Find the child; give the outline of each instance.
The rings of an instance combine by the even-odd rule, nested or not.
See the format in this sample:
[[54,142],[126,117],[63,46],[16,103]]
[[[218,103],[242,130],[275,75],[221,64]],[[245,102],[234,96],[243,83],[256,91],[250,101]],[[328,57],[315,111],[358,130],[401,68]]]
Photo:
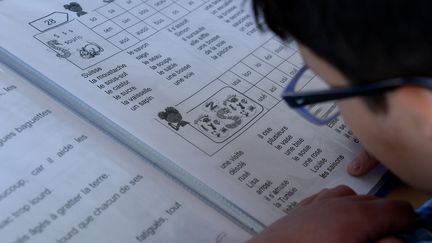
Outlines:
[[[322,101],[337,100],[342,116],[360,139],[365,149],[405,182],[427,193],[432,194],[432,16],[432,1],[422,0],[403,1],[399,0],[253,0],[255,13],[259,22],[265,22],[267,27],[284,40],[294,38],[297,42],[307,65],[311,69],[331,86],[327,91],[298,94],[288,94],[286,99],[294,108]],[[420,227],[418,217],[408,203],[369,196],[358,196],[348,187],[340,186],[336,188],[325,190],[304,200],[297,208],[250,241],[253,242],[402,242],[402,240],[414,242],[430,242],[429,232],[424,230],[425,224]],[[371,164],[361,167],[361,162],[350,169],[367,170]],[[427,216],[422,222],[427,222]]]

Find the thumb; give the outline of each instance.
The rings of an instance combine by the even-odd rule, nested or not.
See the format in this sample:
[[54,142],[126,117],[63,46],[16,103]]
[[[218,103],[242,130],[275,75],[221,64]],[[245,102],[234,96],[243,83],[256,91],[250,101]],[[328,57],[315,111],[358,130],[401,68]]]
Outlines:
[[379,163],[376,159],[367,152],[363,151],[362,153],[358,155],[355,159],[348,164],[347,170],[350,175],[355,176],[362,176],[366,174],[375,168]]

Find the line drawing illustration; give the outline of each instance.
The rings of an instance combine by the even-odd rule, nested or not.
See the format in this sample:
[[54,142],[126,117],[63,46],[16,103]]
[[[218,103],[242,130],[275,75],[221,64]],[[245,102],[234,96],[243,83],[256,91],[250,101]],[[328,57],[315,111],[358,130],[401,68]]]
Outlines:
[[84,11],[83,10],[83,9],[79,3],[75,2],[70,2],[69,4],[65,4],[64,7],[65,9],[76,13],[78,17],[80,17],[88,13]]
[[80,54],[80,56],[84,59],[90,59],[95,57],[101,54],[104,50],[101,46],[96,43],[92,42],[86,42],[89,43],[85,45],[85,46],[78,50]]
[[179,131],[181,127],[183,127],[189,124],[189,122],[183,120],[183,116],[181,114],[176,108],[172,107],[168,107],[164,109],[166,110],[158,113],[158,117],[163,120],[165,120],[167,121],[169,126],[173,128],[174,130]]
[[63,44],[59,43],[58,40],[54,39],[46,42],[46,43],[51,49],[55,50],[56,54],[57,57],[62,58],[68,58],[71,56],[71,52],[67,49],[60,46],[63,46]]

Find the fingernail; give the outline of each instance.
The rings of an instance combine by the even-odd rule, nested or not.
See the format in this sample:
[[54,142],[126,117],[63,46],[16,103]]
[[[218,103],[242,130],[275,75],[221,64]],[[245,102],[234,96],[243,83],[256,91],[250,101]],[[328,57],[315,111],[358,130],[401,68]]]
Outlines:
[[361,171],[361,163],[357,160],[352,161],[349,165],[348,168],[348,169],[351,173],[356,174],[360,173]]

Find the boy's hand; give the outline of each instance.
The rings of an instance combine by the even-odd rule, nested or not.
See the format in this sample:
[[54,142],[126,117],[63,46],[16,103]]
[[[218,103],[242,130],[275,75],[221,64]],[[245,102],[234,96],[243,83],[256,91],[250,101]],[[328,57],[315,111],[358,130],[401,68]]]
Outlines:
[[383,240],[382,242],[399,242],[394,238],[390,238],[394,233],[408,229],[415,222],[415,215],[411,206],[407,203],[399,201],[378,198],[371,196],[358,196],[348,187],[344,186],[340,186],[333,189],[327,189],[304,200],[293,210],[285,217],[275,223],[263,232],[249,241],[249,243],[293,242],[296,243],[327,243],[372,242]]
[[366,174],[375,168],[379,163],[375,158],[368,153],[368,152],[364,151],[355,159],[348,164],[347,170],[350,175],[355,176],[362,176]]

